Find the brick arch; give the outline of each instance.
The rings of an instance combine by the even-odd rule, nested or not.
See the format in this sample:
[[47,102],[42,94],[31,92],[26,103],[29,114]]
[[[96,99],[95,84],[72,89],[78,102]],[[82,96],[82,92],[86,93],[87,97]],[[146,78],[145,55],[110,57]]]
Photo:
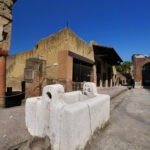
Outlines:
[[140,80],[141,84],[141,86],[143,81],[142,76],[142,70],[143,66],[147,64],[148,63],[150,63],[150,57],[146,57],[142,58],[135,58],[134,61],[134,76],[135,82],[139,82]]
[[145,65],[150,64],[150,61],[146,62],[142,64],[142,69]]
[[144,64],[141,69],[142,69],[141,71],[142,75],[142,83],[141,81],[142,85],[144,85],[143,80],[143,71],[143,67],[148,64],[150,65],[150,61],[149,61],[145,63]]
[[150,63],[150,60],[144,59],[146,60],[141,61],[140,70],[141,81],[141,85],[143,85],[143,80],[142,69],[146,64]]

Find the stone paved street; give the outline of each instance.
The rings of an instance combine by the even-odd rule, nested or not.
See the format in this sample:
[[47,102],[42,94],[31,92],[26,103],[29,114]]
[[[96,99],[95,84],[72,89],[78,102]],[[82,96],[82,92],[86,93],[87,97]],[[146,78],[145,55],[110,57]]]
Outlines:
[[104,87],[102,88],[98,87],[97,90],[99,94],[105,94],[109,95],[112,100],[114,98],[128,89],[128,87],[124,86],[117,86],[113,87],[109,88],[111,87],[106,88]]
[[107,127],[101,131],[95,134],[93,138],[90,142],[86,147],[85,150],[150,150],[150,90],[142,89],[132,89],[122,94],[115,99],[111,101],[111,118],[109,123]]
[[25,107],[23,106],[17,106],[19,107],[15,107],[4,109],[0,109],[0,150],[6,150],[11,147],[23,142],[29,139],[30,137],[29,133],[28,133],[26,128],[25,127]]
[[[142,89],[133,89],[125,92],[115,98],[111,99],[111,117],[108,126],[104,129],[100,131],[95,134],[90,142],[91,143],[86,146],[85,150],[150,150],[150,94],[150,90]],[[25,141],[30,138],[30,136],[25,127],[24,114],[24,106],[18,106],[20,107],[15,107],[7,109],[0,109],[0,127],[4,129],[0,131],[0,150],[5,150],[12,146],[16,145]],[[98,91],[102,93],[106,92],[110,95],[115,95],[114,92],[118,95],[120,88],[116,88],[112,89],[102,89]]]

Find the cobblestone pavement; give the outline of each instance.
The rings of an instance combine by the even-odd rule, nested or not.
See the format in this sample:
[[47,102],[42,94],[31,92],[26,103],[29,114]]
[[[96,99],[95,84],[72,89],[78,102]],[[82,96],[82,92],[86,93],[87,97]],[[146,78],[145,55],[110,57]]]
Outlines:
[[6,150],[11,147],[23,142],[29,139],[30,136],[25,127],[25,107],[23,106],[17,106],[19,107],[15,107],[4,109],[0,109],[0,150]]
[[113,100],[111,102],[111,116],[110,121],[107,127],[104,129],[98,132],[94,135],[92,139],[86,147],[85,150],[150,150],[150,90],[142,89],[132,89],[122,94]]
[[106,94],[110,95],[111,99],[115,98],[117,96],[121,93],[127,90],[128,88],[125,86],[115,86],[117,87],[107,88],[102,88],[98,87],[97,90],[99,94]]
[[[130,138],[129,134],[127,137],[121,132],[125,132],[125,126],[129,131],[129,127],[130,127],[132,132],[135,130],[138,132],[138,129],[140,133],[136,135],[136,134],[133,136],[140,136],[138,137],[143,138],[139,135],[143,133],[142,132],[139,128],[144,128],[143,132],[146,132],[147,136],[149,136],[150,138],[149,133],[150,129],[148,130],[146,129],[150,126],[146,125],[143,125],[143,123],[141,123],[141,127],[138,120],[133,119],[135,116],[141,120],[145,118],[145,123],[150,122],[150,115],[149,113],[147,116],[148,110],[146,108],[149,106],[150,109],[150,102],[147,100],[150,96],[150,91],[148,91],[141,89],[135,89],[123,93],[116,98],[112,99],[111,104],[111,118],[109,126],[104,131],[103,129],[103,134],[97,134],[96,139],[97,140],[92,141],[91,145],[90,146],[89,145],[87,150],[98,150],[99,148],[103,150],[114,150],[110,148],[112,144],[113,148],[116,141],[116,147],[118,144],[118,142],[126,146],[126,142],[125,142],[121,139],[123,138],[128,138],[130,147],[132,145],[132,141],[130,142],[132,135]],[[24,106],[17,106],[19,107],[15,107],[6,109],[0,109],[0,150],[5,150],[12,146],[14,146],[27,140],[31,137],[27,131],[25,127],[24,112]],[[117,95],[126,87],[114,87],[112,88],[108,88],[100,89],[99,93],[108,94],[112,97],[113,96]],[[118,147],[113,149],[117,150],[131,150],[128,147],[128,149]],[[140,107],[145,107],[142,111],[144,114],[141,118],[142,113],[138,113],[142,110],[138,110],[137,107],[142,108]],[[147,139],[148,138],[144,138],[145,143]],[[130,114],[134,115],[132,118]],[[122,130],[119,129],[123,126]],[[139,123],[135,124],[135,121]],[[121,138],[119,138],[119,135],[121,135]],[[140,141],[138,138],[137,142]],[[148,115],[149,115],[149,121],[148,119]],[[111,144],[110,145],[108,144],[107,143],[107,142]],[[142,103],[142,105],[138,104]],[[148,145],[148,149],[150,149],[149,147]],[[135,147],[133,148],[136,150]],[[118,139],[120,140],[115,140]],[[146,147],[145,145],[144,148]],[[133,131],[132,130],[133,127]]]

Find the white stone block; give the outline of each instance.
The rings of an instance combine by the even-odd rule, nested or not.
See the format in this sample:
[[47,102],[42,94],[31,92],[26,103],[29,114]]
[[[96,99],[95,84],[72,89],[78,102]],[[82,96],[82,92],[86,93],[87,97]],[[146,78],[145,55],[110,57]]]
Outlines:
[[108,120],[109,120],[110,114],[110,96],[106,95],[99,95],[95,97],[91,99],[90,99],[87,101],[86,102],[88,106],[91,120],[91,127],[92,135],[96,129],[99,128],[103,128],[103,127]]
[[37,105],[37,101],[40,101],[41,99],[41,97],[32,97],[34,98],[29,98],[26,100],[25,111],[26,115],[25,113],[25,119],[26,125],[28,128],[28,132],[29,130],[30,134],[34,136],[36,133],[36,124],[37,126],[36,122],[38,121],[36,121],[37,117],[36,119]]
[[87,95],[88,96],[93,96],[97,94],[97,91],[96,84],[91,82],[86,82],[83,86],[83,94]]
[[89,139],[91,137],[90,122],[89,111],[86,103],[82,102],[81,102],[70,105],[68,107],[68,105],[64,108],[64,112],[63,114],[61,134],[62,135],[60,141],[61,141],[61,145],[60,146],[62,150],[68,150],[68,148],[69,146],[69,149],[76,150],[77,148],[82,149],[83,149],[86,143]]
[[59,84],[54,84],[56,85],[48,85],[43,88],[42,100],[43,99],[45,101],[56,100],[54,101],[58,100],[58,101],[62,99],[64,95],[64,87],[63,86]]
[[77,102],[82,101],[82,96],[83,98],[82,93],[81,91],[74,91],[72,92],[68,92],[64,94],[64,99],[65,103],[70,104],[76,103]]
[[68,148],[72,150],[80,149],[84,148],[87,142],[91,137],[97,128],[102,128],[109,119],[110,115],[110,97],[107,95],[97,94],[96,84],[87,82],[83,88],[83,93],[79,91],[64,93],[64,89],[62,85],[57,84],[55,85],[51,85],[44,87],[42,97],[30,98],[26,100],[26,125],[31,135],[36,136],[43,137],[47,135],[50,139],[52,150],[68,150]]

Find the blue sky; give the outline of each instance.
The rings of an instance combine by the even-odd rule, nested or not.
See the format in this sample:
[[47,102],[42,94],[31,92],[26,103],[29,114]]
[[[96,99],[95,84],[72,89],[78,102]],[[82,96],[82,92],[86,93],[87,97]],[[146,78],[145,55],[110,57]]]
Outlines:
[[13,54],[21,52],[32,49],[39,40],[52,34],[56,32],[65,27],[68,19],[69,23],[69,28],[73,30],[78,36],[88,43],[92,40],[96,41],[101,45],[110,46],[115,48],[124,61],[131,60],[132,54],[146,54],[150,56],[150,0],[18,0],[13,7],[13,20],[12,35],[11,46],[9,54]]

